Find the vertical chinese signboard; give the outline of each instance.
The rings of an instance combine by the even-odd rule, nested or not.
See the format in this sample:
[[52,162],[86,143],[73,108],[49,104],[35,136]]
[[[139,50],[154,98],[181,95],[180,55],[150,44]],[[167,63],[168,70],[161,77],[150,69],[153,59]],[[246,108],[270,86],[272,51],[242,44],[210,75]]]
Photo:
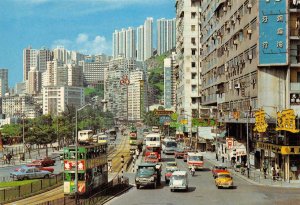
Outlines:
[[259,66],[278,65],[288,65],[288,33],[287,29],[288,23],[287,4],[287,0],[259,0],[259,62]]
[[233,145],[234,141],[233,138],[226,138],[226,143],[227,149],[230,149],[228,150],[232,149],[234,144]]

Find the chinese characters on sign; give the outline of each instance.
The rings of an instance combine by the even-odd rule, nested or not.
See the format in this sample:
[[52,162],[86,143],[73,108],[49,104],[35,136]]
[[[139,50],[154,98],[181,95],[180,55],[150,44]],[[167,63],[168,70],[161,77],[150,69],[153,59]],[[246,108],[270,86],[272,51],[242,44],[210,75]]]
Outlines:
[[234,142],[233,138],[226,138],[226,143],[227,149],[232,149],[233,148],[233,144]]
[[262,109],[256,112],[255,113],[255,126],[253,130],[262,133],[260,132],[265,132],[268,126],[267,122],[266,124],[265,115],[265,111]]
[[294,133],[296,133],[300,131],[297,129],[296,128],[295,119],[296,119],[295,115],[294,110],[290,109],[286,110],[281,111],[283,112],[277,112],[277,124],[276,131],[282,130],[287,131]]
[[261,0],[259,3],[259,65],[287,65],[287,51],[288,47],[287,40],[287,33],[286,28],[288,19],[287,10],[287,5],[285,0],[271,0],[267,1]]
[[[75,161],[64,160],[64,170],[75,170],[76,166],[76,165]],[[85,161],[83,160],[79,160],[78,163],[78,170],[80,171],[85,170]]]

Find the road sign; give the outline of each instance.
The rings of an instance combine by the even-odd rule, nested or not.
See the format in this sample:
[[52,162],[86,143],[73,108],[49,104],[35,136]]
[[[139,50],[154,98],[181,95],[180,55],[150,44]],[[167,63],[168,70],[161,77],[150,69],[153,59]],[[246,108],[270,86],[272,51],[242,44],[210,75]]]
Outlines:
[[159,120],[160,124],[165,124],[167,122],[171,122],[171,120],[170,116],[160,116]]
[[165,116],[170,115],[174,113],[172,110],[154,110],[154,114],[160,116]]

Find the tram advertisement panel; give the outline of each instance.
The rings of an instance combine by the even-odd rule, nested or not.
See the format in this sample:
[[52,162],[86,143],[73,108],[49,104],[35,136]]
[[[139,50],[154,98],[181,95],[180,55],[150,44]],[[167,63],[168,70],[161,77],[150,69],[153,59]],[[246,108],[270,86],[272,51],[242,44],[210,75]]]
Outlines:
[[[72,160],[64,160],[64,170],[70,171],[71,170],[75,170],[76,168],[76,162]],[[85,160],[78,160],[78,170],[82,171],[86,169],[85,162]]]
[[[73,181],[69,182],[64,182],[64,192],[67,193],[71,193],[69,192],[74,193],[75,191],[75,182]],[[86,187],[85,182],[78,181],[78,192],[81,193],[85,193],[86,191]]]

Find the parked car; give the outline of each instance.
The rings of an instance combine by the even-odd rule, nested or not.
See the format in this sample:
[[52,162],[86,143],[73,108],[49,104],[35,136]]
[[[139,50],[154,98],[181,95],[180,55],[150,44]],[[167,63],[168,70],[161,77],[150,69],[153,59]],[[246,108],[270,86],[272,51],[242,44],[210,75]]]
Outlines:
[[32,161],[32,163],[41,163],[41,165],[45,167],[48,166],[54,166],[55,164],[55,160],[53,160],[53,159],[49,157],[45,157],[45,158],[37,160]]
[[223,165],[216,165],[212,167],[212,173],[214,178],[216,178],[218,173],[222,172],[227,171],[227,167]]
[[169,183],[171,177],[174,171],[178,171],[180,170],[176,167],[167,167],[165,171],[165,182],[168,183]]
[[217,175],[216,179],[215,177],[215,183],[218,188],[218,189],[222,187],[223,188],[232,188],[233,186],[233,179],[229,172],[219,172]]
[[178,159],[179,158],[183,158],[185,153],[185,151],[181,148],[177,148],[174,153],[174,157]]
[[176,161],[170,161],[172,162],[167,162],[166,164],[166,168],[178,168],[177,163]]
[[44,178],[49,178],[51,174],[52,173],[48,171],[40,170],[40,169],[35,167],[31,167],[23,166],[18,171],[14,171],[10,173],[10,177],[14,180],[25,180],[29,179]]
[[[40,170],[48,171],[52,173],[54,172],[54,168],[50,167],[44,167],[40,164],[42,163],[32,163],[24,165],[27,167],[35,167],[39,169]],[[13,171],[17,171],[22,168],[20,167],[17,168]]]

